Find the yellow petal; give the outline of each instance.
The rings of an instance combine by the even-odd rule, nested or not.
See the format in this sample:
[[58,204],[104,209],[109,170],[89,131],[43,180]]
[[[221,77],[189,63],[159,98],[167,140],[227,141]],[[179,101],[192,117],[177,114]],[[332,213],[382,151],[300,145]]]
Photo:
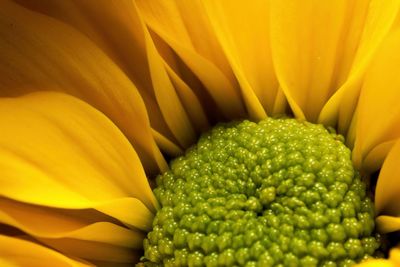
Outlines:
[[396,140],[385,142],[384,142],[380,144],[375,147],[366,155],[364,159],[362,168],[368,172],[368,173],[372,173],[379,170],[381,167],[386,157],[390,150],[393,146],[395,144]]
[[144,29],[146,42],[147,53],[151,76],[156,99],[167,125],[181,146],[187,147],[194,143],[195,139],[195,132],[186,112],[168,75],[164,62],[160,55],[159,55],[147,29]]
[[64,237],[78,240],[91,241],[113,245],[127,248],[142,249],[143,247],[143,240],[145,236],[144,232],[135,232],[122,227],[118,226],[114,224],[104,222],[100,222],[88,226],[70,233]]
[[287,111],[288,107],[288,104],[287,99],[283,92],[281,88],[279,88],[276,96],[273,108],[272,114],[288,114],[289,112]]
[[354,267],[396,267],[397,265],[393,262],[389,260],[383,259],[373,259],[354,265]]
[[95,266],[102,267],[132,267],[134,264],[131,262],[125,263],[107,262],[103,261],[91,260],[91,264],[92,262]]
[[399,181],[400,165],[400,142],[396,142],[396,143],[390,151],[384,162],[377,181],[375,196],[375,205],[377,214],[397,216],[400,215],[400,207],[398,204],[400,200],[400,187],[398,181]]
[[394,267],[399,266],[400,262],[400,249],[398,248],[392,248],[389,253],[389,259],[370,259],[363,262],[359,264],[355,265],[355,267]]
[[105,243],[117,246],[124,246],[138,249],[142,247],[142,242],[144,238],[144,233],[133,230],[129,230],[116,224],[109,222],[101,222],[101,220],[108,220],[106,216],[101,217],[92,210],[73,210],[57,209],[40,206],[31,205],[3,198],[0,198],[0,222],[15,227],[32,236],[46,238],[70,238],[80,240],[92,241]]
[[395,217],[391,216],[381,215],[376,218],[377,229],[379,232],[384,234],[397,231],[400,230],[400,217]]
[[389,255],[390,260],[391,260],[395,263],[397,264],[397,267],[400,263],[400,249],[397,245],[397,247],[391,249]]
[[164,151],[173,157],[176,157],[183,154],[184,152],[182,148],[178,146],[174,143],[170,141],[170,140],[160,133],[153,129],[152,128],[153,136],[154,138],[161,150]]
[[73,97],[57,93],[43,92],[12,99],[0,98],[0,171],[0,195],[22,202],[52,207],[78,209],[93,207],[128,224],[137,225],[142,228],[149,224],[157,203],[151,190],[139,159],[134,150],[124,136],[108,118],[87,104]]
[[128,0],[100,0],[78,1],[54,1],[50,0],[36,1],[21,1],[17,0],[18,3],[32,10],[48,15],[64,22],[70,25],[87,36],[113,60],[128,76],[140,90],[142,89],[151,90],[150,74],[147,65],[147,59],[145,51],[145,43],[140,21],[137,14],[133,2]]
[[[100,215],[91,210],[75,210],[57,209],[25,204],[23,203],[1,198],[0,205],[0,223],[11,225],[50,246],[75,258],[80,258],[92,261],[97,260],[112,262],[136,262],[140,254],[134,251],[142,248],[142,244],[145,234],[135,229],[128,229],[119,225],[102,220],[110,220],[108,217]],[[120,210],[122,205],[114,205],[113,208]],[[135,213],[135,210],[125,210],[126,213]],[[147,225],[151,225],[150,221]],[[151,227],[147,227],[147,231]]]
[[[93,266],[83,262],[79,262],[69,258],[55,251],[40,245],[24,240],[0,235],[0,262],[1,266],[7,266],[46,267],[51,267],[55,266],[64,267],[76,267]],[[6,264],[2,265],[4,261]]]
[[135,198],[130,197],[126,198],[121,198],[113,200],[106,202],[101,202],[93,204],[93,208],[119,220],[127,226],[133,228],[137,228],[148,232],[151,230],[153,218],[154,214],[143,204],[143,202]]
[[0,258],[0,266],[7,267],[19,267],[14,263],[13,263],[10,261],[3,259]]
[[384,143],[390,144],[400,136],[400,107],[397,102],[400,97],[400,78],[397,71],[400,67],[400,57],[398,50],[400,43],[400,30],[391,33],[378,50],[366,73],[364,83],[361,92],[358,109],[359,113],[357,124],[355,149],[353,155],[358,162],[362,162],[363,158],[376,147]]
[[265,118],[267,110],[272,115],[275,101],[279,86],[276,79],[271,56],[269,19],[269,5],[268,1],[254,1],[250,4],[238,1],[205,1],[204,4],[208,13],[209,17],[226,56],[230,63],[235,75],[239,82],[249,115],[255,119],[260,119]]
[[[350,126],[345,137],[345,142],[348,148],[349,147],[352,151],[353,153],[354,149],[354,148],[356,136],[356,131],[357,131],[356,127],[356,123],[359,115],[358,109],[357,107],[352,115]],[[352,157],[353,162],[355,161],[354,157],[353,159]],[[357,164],[356,167],[358,167]]]
[[[156,48],[159,55],[159,60],[163,63],[165,70],[168,74],[169,82],[174,87],[179,100],[196,132],[202,132],[209,128],[208,120],[205,111],[212,101],[207,93],[205,92],[204,87],[198,80],[188,67],[177,57],[175,52],[155,33],[147,28],[143,30],[151,33],[151,40]],[[204,97],[208,97],[208,101],[205,101]]]
[[104,261],[112,263],[126,263],[130,262],[132,264],[138,262],[142,252],[136,251],[129,248],[123,247],[112,246],[112,245],[99,242],[85,241],[70,239],[67,238],[63,239],[50,239],[38,238],[39,241],[47,245],[56,249],[64,254],[68,256],[75,257],[83,259],[90,261]]
[[375,52],[390,30],[399,11],[400,1],[396,0],[392,0],[383,2],[379,0],[373,0],[369,1],[348,1],[348,3],[353,3],[353,7],[349,17],[350,21],[344,25],[349,29],[342,46],[348,47],[346,53],[338,57],[340,61],[345,62],[344,71],[341,75],[339,75],[341,82],[337,84],[334,95],[329,100],[324,107],[319,117],[319,122],[328,125],[338,125],[340,132],[345,133],[351,122],[351,115],[355,110],[361,85],[366,69],[370,64]]
[[210,23],[203,9],[201,1],[152,1],[144,0],[142,1],[136,1],[139,9],[147,25],[171,47],[182,60],[193,72],[199,79],[204,84],[205,88],[225,116],[232,119],[244,115],[244,109],[240,94],[234,83],[236,83],[229,65],[212,31]]
[[[348,21],[352,14],[353,4],[347,1],[271,1],[271,43],[272,53],[278,79],[296,116],[300,118],[306,118],[311,121],[316,121],[324,105],[335,90],[337,70],[340,65],[343,38],[346,38],[346,32],[349,26]],[[363,10],[356,9],[357,12],[363,12]]]
[[188,85],[180,78],[170,66],[165,63],[165,67],[170,78],[184,107],[193,125],[198,132],[203,132],[207,130],[210,126],[204,110],[198,98]]
[[165,122],[154,95],[146,54],[146,46],[142,24],[133,1],[125,0],[119,0],[115,1],[103,0],[75,1],[57,1],[45,0],[43,1],[19,1],[20,4],[31,9],[53,17],[70,25],[87,36],[113,60],[127,75],[133,82],[138,89],[149,112],[149,116],[152,127],[166,138],[169,137],[169,143],[176,140],[170,136],[170,130],[166,127]]
[[0,48],[0,91],[2,96],[18,95],[35,90],[53,90],[62,91],[80,98],[86,101],[107,115],[125,134],[134,146],[147,170],[154,172],[157,167],[162,170],[167,169],[167,165],[153,139],[148,117],[144,103],[136,87],[113,61],[90,40],[80,32],[61,22],[38,13],[32,12],[13,3],[6,1],[0,1],[0,33],[1,37]]

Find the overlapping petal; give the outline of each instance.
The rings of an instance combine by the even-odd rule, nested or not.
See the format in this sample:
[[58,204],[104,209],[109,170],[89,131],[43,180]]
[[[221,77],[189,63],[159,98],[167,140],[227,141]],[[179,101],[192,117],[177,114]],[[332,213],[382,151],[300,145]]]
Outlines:
[[[29,10],[8,1],[0,1],[0,74],[1,78],[0,87],[0,96],[14,96],[37,90],[48,90],[61,91],[78,97],[88,102],[106,114],[124,133],[134,146],[147,170],[152,173],[157,169],[165,170],[167,166],[153,138],[148,116],[144,102],[135,85],[113,61],[87,37],[73,28],[57,20]],[[140,67],[146,69],[146,65]]]
[[[379,175],[376,187],[375,198],[375,202],[376,210],[379,216],[376,218],[377,230],[382,233],[398,232],[400,229],[400,209],[398,204],[400,191],[398,184],[398,182],[400,167],[399,161],[400,157],[400,143],[398,140],[388,154],[385,160]],[[392,265],[387,266],[398,266],[400,263],[400,250],[397,248],[391,250],[390,258]]]
[[[151,190],[138,156],[129,142],[114,124],[100,112],[87,104],[71,96],[53,92],[40,92],[17,98],[0,98],[0,174],[0,196],[0,222],[18,228],[48,245],[73,256],[93,260],[124,262],[133,262],[139,258],[132,250],[140,248],[143,235],[142,230],[149,230],[157,203]],[[78,248],[87,247],[86,253]]]
[[350,123],[356,105],[362,76],[374,52],[392,25],[399,8],[399,1],[380,2],[372,0],[373,1],[308,1],[303,2],[289,1],[271,1],[271,43],[273,60],[280,85],[285,93],[295,115],[300,118],[305,118],[311,121],[318,121],[326,125],[335,125],[339,122],[339,129],[342,133],[346,131]]
[[51,267],[55,266],[64,267],[82,267],[93,266],[91,264],[74,260],[67,257],[58,252],[32,242],[17,238],[0,235],[0,247],[2,248],[0,251],[0,262],[1,266],[8,267],[22,266],[41,267]]
[[216,35],[239,83],[242,93],[250,118],[258,120],[265,118],[267,113],[272,114],[275,100],[279,88],[272,63],[269,33],[269,5],[268,1],[254,1],[250,6],[247,2],[233,1],[205,1],[204,5],[210,21],[214,29]]
[[[78,98],[58,93],[37,93],[19,98],[0,98],[0,222],[20,230],[31,237],[31,241],[9,236],[0,236],[0,265],[87,266],[85,260],[104,266],[111,264],[124,266],[138,260],[144,231],[148,231],[157,205],[144,170],[149,174],[168,169],[160,149],[175,157],[193,143],[198,133],[207,129],[220,113],[229,120],[246,116],[256,119],[285,112],[288,103],[297,118],[335,126],[348,137],[349,144],[354,145],[353,158],[358,168],[370,172],[378,170],[384,162],[376,188],[377,230],[384,234],[400,230],[399,188],[398,183],[400,144],[397,140],[400,133],[400,108],[396,101],[400,98],[399,57],[400,31],[393,26],[397,18],[400,4],[399,0],[381,1],[255,1],[250,4],[239,1],[152,1],[109,0],[65,1],[0,0],[0,96],[18,96],[34,91],[60,91]],[[389,260],[378,259],[361,263],[361,267],[378,266],[392,267],[400,263],[399,249],[392,249]],[[215,105],[218,115],[207,109]],[[10,250],[10,245],[25,252]]]
[[400,106],[397,104],[400,97],[400,78],[398,74],[398,69],[400,65],[400,56],[397,49],[400,45],[400,31],[396,30],[387,37],[377,52],[365,76],[359,101],[358,112],[359,112],[356,126],[356,140],[353,152],[353,159],[359,166],[374,171],[380,167],[387,153],[400,135]]
[[[306,1],[302,2],[294,1],[271,1],[270,13],[271,17],[271,46],[273,59],[279,82],[288,99],[292,109],[297,117],[315,122],[318,117],[319,113],[326,101],[332,93],[335,80],[335,71],[337,67],[342,39],[347,25],[347,14],[349,7],[346,1],[336,1],[322,2]],[[325,27],[329,28],[328,32]]]
[[146,1],[136,1],[139,9],[148,27],[167,43],[198,78],[204,86],[206,91],[210,95],[226,118],[233,119],[244,115],[244,107],[238,86],[228,62],[223,53],[221,46],[218,42],[214,34],[209,21],[204,11],[201,1]]
[[394,248],[390,251],[389,256],[389,258],[387,259],[370,259],[365,261],[361,263],[356,265],[358,267],[394,267],[399,266],[400,262],[400,249],[398,248]]
[[94,203],[108,205],[111,201],[132,197],[136,198],[146,205],[149,210],[153,210],[157,205],[140,162],[139,158],[123,134],[104,115],[87,104],[72,97],[57,93],[46,93],[42,92],[19,98],[1,98],[0,103],[0,111],[1,129],[0,144],[2,195],[14,199],[37,204],[69,208],[85,208]]
[[[154,45],[138,14],[134,1],[125,0],[119,1],[75,1],[71,0],[63,1],[30,1],[20,0],[19,3],[31,9],[64,21],[94,41],[124,72],[133,82],[139,91],[148,110],[149,117],[155,139],[160,148],[172,155],[176,155],[176,144],[187,146],[187,136],[182,135],[182,128],[192,128],[191,122],[196,126],[204,124],[204,116],[199,118],[202,112],[201,105],[197,104],[198,100],[196,95],[189,89],[176,86],[177,93],[165,73],[164,63],[155,64],[160,61],[157,51],[154,51]],[[186,103],[187,107],[190,100],[191,107],[196,106],[198,113],[191,117],[191,121],[182,118],[186,116],[185,112],[192,114],[188,109],[175,113],[168,106],[180,107]],[[161,89],[159,85],[162,81],[154,78],[164,77],[163,81],[170,85]],[[168,87],[168,98],[162,95]],[[172,105],[172,96],[177,94],[181,97],[175,98]],[[166,145],[166,141],[170,144],[175,144],[175,148],[171,149],[171,145]],[[174,123],[178,120],[181,124]]]
[[383,2],[378,0],[362,1],[345,1],[351,7],[347,25],[345,28],[346,33],[346,37],[342,42],[344,49],[342,54],[338,54],[337,59],[344,63],[344,67],[342,73],[338,77],[340,82],[336,85],[334,93],[331,98],[327,101],[320,113],[318,121],[326,125],[336,125],[341,133],[346,133],[350,126],[356,107],[361,85],[365,76],[365,72],[371,64],[371,61],[380,45],[394,26],[399,12],[400,5],[400,1],[396,0],[392,0]]
[[127,229],[119,225],[117,220],[113,220],[101,213],[94,210],[87,209],[75,210],[52,208],[24,203],[4,198],[0,198],[0,222],[17,228],[33,236],[45,238],[72,238],[74,239],[101,242],[121,246],[136,248],[140,248],[143,235],[141,232]]
[[135,8],[133,1],[125,0],[93,0],[79,1],[71,0],[59,1],[45,0],[41,1],[29,0],[15,0],[21,5],[34,11],[42,13],[64,22],[85,35],[98,47],[110,57],[118,66],[133,82],[139,90],[151,91],[152,89],[145,46],[145,42],[140,20]]
[[[0,198],[0,222],[14,227],[34,237],[59,251],[63,251],[66,241],[75,244],[76,252],[69,251],[65,254],[89,260],[97,260],[101,259],[109,262],[113,260],[119,262],[134,262],[138,256],[134,250],[141,249],[144,233],[138,230],[132,229],[128,229],[119,224],[118,221],[106,216],[102,213],[87,209],[81,210],[77,210],[59,209],[33,205],[15,201],[8,199]],[[86,247],[90,244],[93,249],[82,251],[82,247]],[[101,250],[107,250],[107,253]]]
[[399,188],[398,183],[400,168],[400,142],[396,142],[396,143],[390,151],[385,160],[379,175],[376,187],[375,198],[375,202],[376,210],[378,214],[383,215],[400,216],[400,206],[398,205],[400,198],[400,186]]
[[183,147],[187,147],[194,143],[195,139],[195,132],[187,113],[181,103],[178,95],[166,70],[164,62],[160,55],[159,55],[147,29],[144,29],[146,42],[147,54],[150,67],[151,78],[152,78],[155,96],[159,105],[159,106],[168,126],[178,141]]

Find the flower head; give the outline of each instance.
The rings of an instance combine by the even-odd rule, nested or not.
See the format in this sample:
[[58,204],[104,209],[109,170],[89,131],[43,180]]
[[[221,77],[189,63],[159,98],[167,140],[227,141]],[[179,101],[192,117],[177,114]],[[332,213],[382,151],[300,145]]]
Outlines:
[[352,149],[352,162],[370,189],[376,212],[376,231],[387,236],[390,242],[383,242],[390,259],[378,259],[362,262],[362,266],[395,266],[399,259],[395,232],[400,229],[398,200],[400,188],[397,182],[400,152],[399,136],[400,108],[397,102],[400,96],[399,56],[400,32],[398,24],[400,1],[249,1],[202,1],[120,0],[58,1],[0,0],[0,264],[67,266],[110,265],[123,266],[138,262],[143,253],[143,241],[152,229],[153,218],[162,207],[152,191],[155,176],[168,170],[168,161],[178,156],[195,143],[199,135],[218,123],[246,119],[257,121],[280,115],[284,115],[333,128],[345,137],[347,146]]

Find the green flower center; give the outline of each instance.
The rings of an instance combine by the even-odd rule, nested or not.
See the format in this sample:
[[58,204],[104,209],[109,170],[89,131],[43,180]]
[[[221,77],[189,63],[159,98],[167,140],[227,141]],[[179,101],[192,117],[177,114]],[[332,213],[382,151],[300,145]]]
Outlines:
[[188,150],[185,155],[172,161],[170,170],[157,178],[157,187],[153,190],[162,207],[155,216],[152,230],[144,241],[144,264],[148,266],[308,266],[349,266],[373,255],[380,244],[375,237],[373,204],[366,194],[366,186],[360,179],[359,173],[353,168],[350,151],[343,143],[343,137],[318,125],[286,118],[276,119],[269,118],[258,123],[246,121],[217,126],[201,137],[197,145]]

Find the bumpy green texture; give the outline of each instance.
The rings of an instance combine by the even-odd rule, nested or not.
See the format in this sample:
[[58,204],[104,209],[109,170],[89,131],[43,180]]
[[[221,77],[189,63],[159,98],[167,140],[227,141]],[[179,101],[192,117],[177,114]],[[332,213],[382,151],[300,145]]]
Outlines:
[[274,119],[270,118],[257,123],[247,121],[218,126],[202,136],[197,145],[187,151],[186,155],[172,161],[170,170],[157,178],[157,187],[154,192],[162,207],[155,217],[152,230],[144,241],[145,254],[142,261],[148,266],[250,266],[349,266],[373,254],[380,245],[373,235],[374,225],[373,207],[358,173],[354,170],[350,157],[350,151],[343,143],[342,137],[326,130],[323,126],[290,119]]

